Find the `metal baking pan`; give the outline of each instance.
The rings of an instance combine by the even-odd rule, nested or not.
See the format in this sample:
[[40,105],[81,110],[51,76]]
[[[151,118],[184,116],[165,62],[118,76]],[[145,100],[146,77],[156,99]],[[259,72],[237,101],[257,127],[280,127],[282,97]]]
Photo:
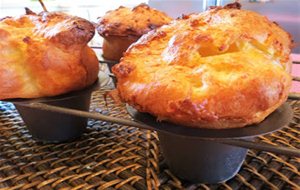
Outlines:
[[87,118],[80,117],[69,115],[61,114],[56,112],[36,109],[29,106],[27,106],[33,103],[45,103],[48,105],[50,105],[73,109],[85,111],[89,111],[91,97],[91,93],[95,90],[99,88],[99,82],[97,81],[92,85],[82,90],[73,92],[58,96],[45,98],[27,99],[16,99],[4,100],[7,101],[12,102],[15,106],[33,138],[39,141],[55,143],[70,141],[78,137],[85,132],[87,124]]
[[261,123],[240,128],[226,129],[213,129],[195,128],[178,125],[167,122],[157,122],[156,118],[149,114],[139,112],[132,107],[127,105],[128,112],[134,120],[141,122],[151,127],[158,132],[158,136],[160,141],[160,145],[166,162],[172,172],[180,178],[195,183],[220,183],[232,178],[237,174],[246,156],[248,149],[237,146],[233,146],[222,142],[222,140],[235,139],[239,139],[251,141],[253,137],[273,132],[280,129],[289,123],[293,116],[292,110],[289,104],[285,103],[271,114],[263,121]]

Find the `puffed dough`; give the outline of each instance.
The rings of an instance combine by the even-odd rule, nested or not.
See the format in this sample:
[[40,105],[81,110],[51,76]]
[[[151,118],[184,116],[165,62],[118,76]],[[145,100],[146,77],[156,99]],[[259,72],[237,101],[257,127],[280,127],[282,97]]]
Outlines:
[[118,81],[117,88],[123,101],[133,106],[140,112],[146,112],[156,116],[159,121],[164,120],[187,126],[203,128],[219,129],[240,127],[261,122],[273,111],[286,101],[291,83],[289,54],[291,50],[291,37],[275,23],[271,22],[265,17],[251,11],[235,9],[228,7],[219,7],[202,13],[186,16],[182,19],[173,22],[145,35],[127,51],[119,64],[113,67],[113,72],[116,76]]
[[103,16],[99,20],[97,26],[97,30],[99,34],[103,37],[103,58],[110,60],[119,61],[123,54],[128,48],[131,44],[135,42],[144,34],[165,24],[168,24],[172,19],[164,13],[152,8],[145,4],[141,4],[130,9],[122,6],[114,10],[109,11]]
[[0,20],[0,80],[1,84],[0,89],[0,99],[17,98],[32,98],[53,96],[84,88],[95,82],[97,78],[99,67],[97,58],[93,50],[88,47],[87,44],[94,34],[95,30],[94,26],[88,21],[78,17],[71,16],[66,14],[55,12],[50,13],[46,12],[36,14],[27,9],[27,14],[19,17],[8,17]]

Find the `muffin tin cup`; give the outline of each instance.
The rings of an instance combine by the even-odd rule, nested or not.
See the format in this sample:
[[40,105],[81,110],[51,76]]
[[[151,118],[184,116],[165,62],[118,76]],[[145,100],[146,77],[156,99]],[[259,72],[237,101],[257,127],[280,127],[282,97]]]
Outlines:
[[[69,115],[65,115],[58,113],[40,110],[28,107],[25,105],[15,104],[15,106],[21,116],[27,127],[30,133],[35,139],[46,142],[60,142],[72,140],[78,137],[85,131],[87,124],[87,119]],[[68,98],[69,99],[48,101],[47,104],[62,107],[71,108],[85,111],[89,110],[91,94],[84,94],[84,95]],[[41,100],[40,103],[46,103]]]
[[246,156],[248,149],[227,145],[212,141],[207,141],[185,137],[178,136],[162,132],[158,132],[158,136],[160,141],[160,145],[162,150],[165,161],[169,167],[170,170],[178,177],[184,180],[194,183],[218,183],[226,181],[230,179],[236,175],[241,167]]
[[51,105],[85,111],[89,111],[91,97],[91,93],[98,84],[98,83],[83,90],[56,97],[45,98],[26,100],[23,99],[19,100],[14,100],[12,101],[17,109],[25,124],[33,138],[39,141],[51,143],[56,143],[74,140],[84,133],[86,131],[87,123],[87,118],[80,117],[69,115],[48,111],[41,110],[29,107],[31,103],[43,103]]
[[195,183],[205,183],[212,184],[227,181],[236,175],[241,167],[246,156],[248,149],[237,146],[233,146],[225,143],[220,143],[230,140],[247,140],[247,142],[252,141],[255,136],[271,133],[282,128],[283,126],[287,125],[293,116],[292,108],[286,102],[259,124],[248,126],[242,128],[224,129],[215,129],[195,128],[178,125],[167,122],[157,122],[156,118],[146,113],[139,112],[127,104],[127,110],[133,119],[144,124],[157,131],[160,142],[160,146],[166,163],[171,171],[178,177],[184,180]]

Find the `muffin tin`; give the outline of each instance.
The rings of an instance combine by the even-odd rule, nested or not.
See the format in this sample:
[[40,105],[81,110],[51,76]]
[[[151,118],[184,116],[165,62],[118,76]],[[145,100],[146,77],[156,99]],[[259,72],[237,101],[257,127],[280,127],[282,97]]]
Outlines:
[[[233,178],[224,183],[214,184],[201,184],[189,183],[179,178],[174,174],[163,160],[164,157],[159,147],[158,134],[154,131],[143,130],[135,127],[114,124],[93,119],[89,120],[87,132],[73,142],[54,144],[46,144],[33,140],[12,103],[0,102],[0,124],[1,133],[0,147],[2,159],[0,165],[1,175],[0,186],[9,189],[29,188],[52,189],[70,188],[77,189],[97,189],[97,188],[134,190],[155,189],[167,190],[172,189],[230,189],[234,190],[243,189],[299,189],[299,161],[297,157],[252,149],[248,151],[246,158],[238,174]],[[300,101],[289,101],[289,104],[293,107],[294,117],[290,124],[282,129],[268,135],[259,136],[255,138],[255,144],[263,143],[296,148],[300,148],[299,119],[299,111]],[[116,104],[110,98],[104,99],[103,95],[108,90],[103,89],[93,92],[90,113],[99,113],[120,118],[130,118],[124,106]]]
[[[172,124],[165,122],[156,122],[155,118],[148,114],[138,112],[128,105],[127,108],[128,112],[136,122],[131,120],[107,116],[97,113],[87,112],[90,93],[99,85],[95,84],[94,86],[81,92],[78,92],[66,95],[66,98],[56,98],[56,100],[72,100],[63,105],[54,103],[50,101],[32,100],[27,101],[19,100],[14,100],[14,103],[21,114],[30,131],[34,137],[45,142],[60,142],[74,139],[84,132],[86,125],[86,118],[90,118],[122,124],[135,127],[157,131],[164,157],[167,164],[175,175],[182,179],[195,183],[217,183],[226,181],[236,175],[240,168],[247,154],[248,148],[251,148],[296,156],[300,156],[300,151],[292,149],[252,143],[251,139],[256,136],[265,134],[276,131],[286,125],[291,119],[293,114],[289,104],[285,103],[262,122],[257,125],[248,126],[243,128],[215,130],[191,128]],[[77,109],[72,106],[83,97],[87,97],[82,109]],[[38,123],[34,118],[39,118],[44,117],[48,120],[42,124]],[[57,127],[57,133],[50,134],[53,126]],[[59,120],[63,117],[65,119]]]
[[236,139],[251,140],[254,136],[263,135],[278,130],[289,123],[293,115],[292,110],[289,104],[285,103],[263,121],[256,125],[247,126],[243,128],[225,129],[205,129],[191,128],[173,124],[166,122],[157,122],[156,118],[148,114],[139,112],[130,106],[127,106],[127,110],[134,120],[141,122],[153,127],[158,133],[158,135],[165,160],[171,171],[180,178],[195,183],[218,183],[226,181],[230,179],[237,174],[246,156],[248,149],[240,147],[229,145],[221,141],[225,139]]
[[85,111],[89,111],[91,97],[91,93],[95,90],[99,88],[99,83],[97,80],[94,84],[82,90],[73,92],[58,96],[46,98],[28,99],[17,99],[7,100],[13,103],[21,116],[33,138],[39,141],[56,143],[61,142],[73,140],[81,135],[85,132],[87,124],[87,118],[79,117],[48,111],[41,110],[30,107],[31,103],[45,103],[45,104],[73,109]]
[[253,137],[273,132],[281,128],[289,122],[293,115],[290,106],[286,103],[279,108],[260,124],[236,129],[226,129],[218,130],[200,129],[185,127],[164,122],[158,123],[155,118],[148,114],[138,112],[130,106],[126,107],[129,113],[135,121],[127,120],[122,119],[89,112],[90,98],[93,91],[99,89],[99,81],[85,90],[70,93],[62,96],[29,100],[11,100],[15,105],[33,137],[39,141],[56,143],[73,140],[85,132],[87,124],[87,118],[91,118],[146,129],[157,131],[164,157],[167,164],[173,173],[180,178],[195,183],[217,183],[226,181],[236,175],[240,168],[245,158],[249,147],[250,148],[295,156],[300,156],[299,150],[254,143],[251,141]]

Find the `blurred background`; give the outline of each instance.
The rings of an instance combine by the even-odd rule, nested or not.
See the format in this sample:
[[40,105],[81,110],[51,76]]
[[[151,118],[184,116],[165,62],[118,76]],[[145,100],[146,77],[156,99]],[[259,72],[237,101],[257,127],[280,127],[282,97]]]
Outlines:
[[[106,12],[106,11],[114,9],[120,6],[120,5],[132,7],[140,3],[144,3],[148,0],[113,0],[109,1],[105,0],[43,0],[44,3],[49,11],[61,11],[66,12],[70,14],[79,16],[87,19],[91,21],[97,21],[97,18]],[[24,7],[27,7],[36,12],[43,11],[38,0],[0,0],[0,17],[8,16],[16,16],[24,13]]]

